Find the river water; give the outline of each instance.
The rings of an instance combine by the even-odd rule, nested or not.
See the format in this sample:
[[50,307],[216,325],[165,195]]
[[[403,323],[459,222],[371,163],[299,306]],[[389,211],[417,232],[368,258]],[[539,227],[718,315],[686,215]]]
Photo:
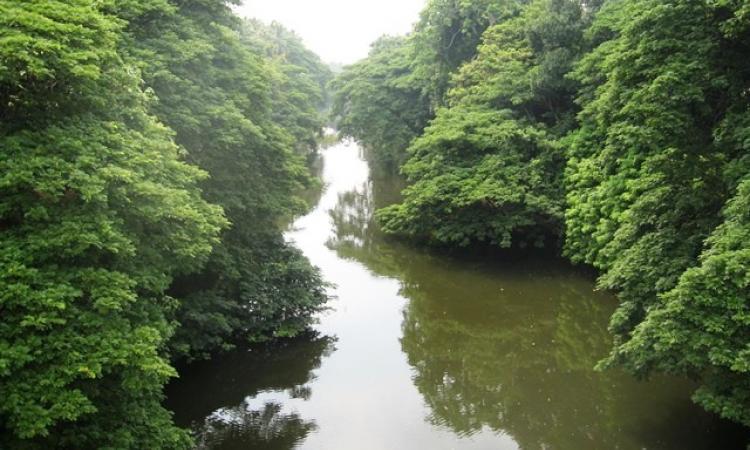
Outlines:
[[181,377],[167,388],[167,404],[175,413],[176,422],[193,430],[201,449],[317,449],[348,450],[387,449],[744,449],[743,431],[703,412],[690,401],[691,384],[682,380],[661,377],[643,383],[617,372],[598,373],[591,368],[606,354],[610,341],[606,326],[617,301],[609,294],[595,290],[591,275],[548,257],[450,257],[385,239],[372,222],[372,210],[395,201],[402,184],[394,178],[372,175],[356,144],[347,141],[322,151],[322,176],[326,186],[314,210],[295,222],[288,235],[321,270],[326,280],[333,283],[331,309],[321,315],[313,333],[287,341],[239,350],[181,369]]

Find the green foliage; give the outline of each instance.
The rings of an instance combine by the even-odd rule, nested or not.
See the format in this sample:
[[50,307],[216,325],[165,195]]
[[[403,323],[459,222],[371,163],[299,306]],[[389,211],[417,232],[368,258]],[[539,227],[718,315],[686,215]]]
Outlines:
[[402,169],[414,183],[404,190],[404,202],[379,211],[378,218],[386,232],[397,233],[441,243],[450,243],[464,246],[474,241],[485,241],[505,247],[510,246],[513,233],[522,233],[533,244],[543,245],[544,233],[536,228],[556,227],[562,216],[560,183],[555,183],[555,167],[560,172],[561,158],[548,141],[544,132],[512,119],[506,114],[488,109],[473,109],[457,107],[440,111],[436,120],[410,148],[412,157]]
[[[297,194],[312,181],[305,163],[320,135],[331,72],[293,34],[278,25],[238,20],[224,0],[0,1],[0,367],[0,446],[14,448],[182,448],[190,443],[160,404],[162,385],[175,374],[168,357],[205,357],[238,341],[293,335],[305,329],[326,298],[318,271],[281,236],[281,225],[307,207]],[[505,247],[564,242],[564,255],[601,271],[600,285],[619,293],[620,305],[612,317],[613,351],[603,365],[621,365],[642,376],[658,370],[700,379],[695,401],[720,415],[750,425],[749,339],[750,207],[750,85],[750,7],[742,0],[606,0],[431,0],[410,36],[380,38],[367,58],[345,69],[334,81],[333,111],[343,135],[357,138],[384,166],[401,166],[410,181],[402,201],[377,213],[385,231],[433,243],[465,246],[479,241]],[[411,357],[427,360],[414,345]]]
[[442,105],[452,74],[463,64],[475,56],[483,33],[489,27],[517,15],[525,0],[430,0],[420,15],[420,20],[416,25],[413,34],[417,51],[413,68],[414,75],[418,80],[424,94],[429,97],[433,105]]
[[[744,369],[721,356],[742,331],[743,318],[730,311],[735,307],[746,308],[749,299],[731,295],[732,286],[743,283],[741,259],[736,260],[731,236],[747,228],[733,206],[729,206],[729,224],[722,225],[719,213],[747,166],[738,158],[747,151],[746,137],[731,137],[745,132],[747,120],[734,120],[745,112],[748,66],[741,54],[748,42],[746,34],[731,36],[722,32],[727,26],[728,8],[694,1],[671,2],[632,1],[607,4],[593,32],[614,35],[585,57],[574,74],[583,84],[581,127],[571,137],[570,159],[566,174],[569,207],[566,216],[568,234],[566,252],[573,260],[590,263],[602,270],[601,285],[619,292],[621,303],[610,324],[617,340],[608,364],[619,363],[642,375],[654,368],[701,377],[705,383],[695,396],[700,403],[726,417],[750,423],[747,383],[742,380]],[[716,273],[731,259],[732,277],[725,273],[720,284]],[[730,205],[742,203],[742,192]]]
[[[614,348],[602,366],[621,365],[644,377],[655,370],[691,376],[702,382],[694,398],[706,408],[728,418],[750,425],[747,342],[750,337],[745,316],[748,307],[747,208],[750,115],[748,101],[750,18],[747,2],[735,0],[705,1],[610,0],[604,1],[543,0],[508,2],[432,0],[413,34],[402,41],[414,57],[396,73],[382,72],[395,57],[378,61],[376,53],[344,72],[337,81],[344,117],[342,131],[369,145],[395,152],[410,183],[401,202],[377,212],[384,230],[430,243],[466,246],[479,241],[501,246],[542,244],[545,240],[564,241],[563,253],[574,262],[593,265],[601,272],[600,286],[618,292],[620,305],[611,318]],[[433,106],[440,105],[431,124],[397,139],[388,134],[404,124],[431,119]],[[413,104],[418,97],[425,102],[415,111],[398,107],[399,114],[384,115],[388,105]],[[408,94],[381,88],[398,79],[411,81]],[[386,106],[367,109],[380,101]]]
[[410,158],[402,169],[412,183],[404,192],[404,201],[378,213],[385,231],[425,239],[431,242],[466,245],[479,240],[508,248],[511,244],[543,246],[546,236],[560,236],[563,211],[562,170],[564,163],[562,152],[554,140],[569,128],[572,121],[574,84],[559,77],[569,69],[577,50],[583,28],[583,13],[576,3],[568,1],[540,1],[532,4],[520,16],[495,25],[486,31],[476,58],[462,67],[454,79],[455,86],[448,94],[450,107],[439,109],[436,118],[409,149]]
[[750,180],[745,180],[739,187],[737,195],[730,201],[724,215],[726,220],[712,232],[698,265],[684,272],[674,288],[661,297],[660,304],[649,312],[644,321],[637,326],[630,340],[621,348],[630,369],[641,372],[655,369],[702,377],[703,384],[693,398],[708,410],[745,424],[750,424],[750,411],[747,406],[750,401],[750,352],[747,347],[750,336],[750,306],[747,295],[750,284]]
[[223,0],[172,2],[166,0],[97,2],[79,1],[0,1],[0,198],[0,448],[187,448],[191,441],[161,405],[163,384],[176,373],[169,363],[168,345],[185,355],[203,355],[229,345],[233,339],[291,335],[305,328],[326,297],[320,277],[301,253],[284,242],[279,223],[306,207],[295,193],[310,180],[301,151],[313,143],[322,123],[318,113],[327,74],[290,34],[279,31],[280,42],[291,42],[288,60],[279,61],[240,40],[240,24]]
[[176,318],[181,324],[171,346],[177,355],[191,358],[208,357],[213,350],[231,347],[233,341],[292,335],[308,326],[311,314],[320,309],[326,298],[319,275],[300,253],[282,240],[280,224],[307,207],[296,193],[312,182],[303,156],[311,151],[323,122],[318,110],[324,102],[322,87],[329,75],[316,56],[303,48],[298,38],[278,25],[267,27],[257,22],[239,23],[228,8],[205,10],[206,5],[185,4],[176,9],[164,9],[160,15],[149,14],[132,19],[129,29],[133,55],[142,61],[144,77],[159,99],[153,111],[176,132],[175,140],[187,150],[188,159],[211,174],[202,185],[207,199],[222,206],[232,224],[202,271],[178,278],[169,292],[183,301]]
[[332,113],[337,119],[337,128],[341,134],[355,138],[371,152],[372,159],[384,166],[398,167],[405,160],[405,150],[413,139],[420,134],[431,117],[428,99],[422,93],[422,88],[412,74],[412,63],[415,50],[412,39],[383,37],[374,43],[367,59],[348,67],[333,81],[331,88],[334,92]]
[[424,9],[413,33],[407,37],[381,37],[374,43],[367,58],[344,69],[331,84],[334,93],[333,112],[339,130],[343,135],[353,137],[369,150],[373,161],[392,171],[407,159],[406,149],[433,117],[438,106],[443,104],[451,73],[474,56],[481,35],[486,28],[502,18],[511,16],[517,12],[520,2],[516,0],[486,0],[476,1],[454,0],[432,0]]
[[[3,84],[0,93],[3,107],[0,111],[3,126],[7,127],[15,121],[22,123],[20,119],[41,120],[45,114],[57,113],[65,115],[61,108],[66,108],[70,114],[85,112],[102,100],[99,90],[102,76],[102,65],[116,58],[115,44],[117,40],[120,23],[113,17],[104,15],[86,1],[63,2],[57,1],[50,4],[39,1],[26,2],[22,5],[7,0],[0,3],[0,15],[2,19],[0,55],[0,78]],[[69,101],[73,89],[77,89],[80,104]]]
[[263,233],[250,230],[244,236],[239,229],[225,233],[223,245],[216,249],[204,271],[178,280],[173,288],[174,294],[184,299],[178,318],[182,325],[177,331],[172,345],[175,352],[190,359],[205,358],[217,350],[233,348],[236,341],[262,341],[270,338],[293,336],[307,329],[313,314],[321,310],[327,297],[319,273],[298,250],[285,243],[279,234]]
[[294,137],[296,150],[304,155],[315,151],[321,130],[325,124],[324,112],[329,103],[326,87],[333,76],[329,68],[322,62],[318,56],[305,47],[300,38],[277,23],[266,25],[256,20],[246,20],[241,29],[241,37],[244,43],[267,60],[271,69],[272,77],[272,117],[274,122],[280,125]]
[[167,317],[175,302],[163,294],[174,275],[196,269],[206,258],[226,223],[219,208],[204,202],[196,183],[206,177],[206,173],[183,162],[179,148],[171,141],[171,132],[147,112],[151,99],[142,89],[138,70],[121,59],[116,47],[122,22],[88,2],[1,2],[0,7],[1,100],[4,108],[0,137],[0,257],[0,312],[0,429],[1,447],[132,448],[167,448],[187,446],[187,436],[171,424],[169,413],[160,406],[162,384],[175,373],[161,352],[174,327]]

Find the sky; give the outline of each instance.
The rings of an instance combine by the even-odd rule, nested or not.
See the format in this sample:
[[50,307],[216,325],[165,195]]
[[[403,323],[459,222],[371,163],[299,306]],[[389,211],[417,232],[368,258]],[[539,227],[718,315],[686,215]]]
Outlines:
[[417,21],[426,0],[244,0],[242,5],[234,9],[241,16],[258,18],[265,22],[277,21],[298,34],[309,48],[315,52],[327,63],[337,63],[350,64],[366,56],[371,43],[383,34],[400,35],[409,32],[413,23]]

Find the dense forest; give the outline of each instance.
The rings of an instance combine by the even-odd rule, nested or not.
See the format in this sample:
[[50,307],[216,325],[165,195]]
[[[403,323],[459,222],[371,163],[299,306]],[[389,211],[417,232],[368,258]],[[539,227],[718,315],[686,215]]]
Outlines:
[[597,365],[602,370],[621,366],[640,378],[663,372],[697,380],[693,401],[722,417],[750,426],[750,59],[750,3],[742,0],[460,0],[430,0],[411,33],[403,37],[384,36],[373,44],[368,58],[345,68],[332,82],[333,108],[340,131],[364,144],[373,163],[404,173],[409,183],[400,202],[377,212],[377,219],[385,232],[430,245],[452,248],[483,246],[518,249],[543,247],[598,270],[600,287],[616,293],[621,301],[609,323],[614,340],[608,357]]
[[[628,371],[636,379],[665,373],[695,382],[694,402],[713,414],[750,427],[750,1],[739,0],[428,0],[410,34],[378,38],[365,59],[343,68],[325,65],[290,29],[235,15],[236,0],[0,0],[0,449],[184,449],[196,444],[164,406],[164,386],[178,374],[175,367],[249,344],[302,335],[326,307],[328,287],[321,274],[283,234],[290,221],[309,209],[305,191],[322,188],[311,169],[327,123],[361,144],[374,168],[404,175],[407,182],[397,202],[376,211],[375,220],[392,241],[455,250],[476,248],[553,253],[597,272],[599,289],[618,295],[608,334],[601,324],[586,324],[576,312],[603,306],[575,300],[584,287],[561,287],[565,300],[547,315],[565,318],[570,334],[609,339],[604,360],[570,351],[569,366]],[[404,309],[401,345],[414,369],[412,381],[436,411],[461,410],[451,400],[499,404],[508,410],[540,392],[519,382],[512,397],[496,396],[496,383],[513,385],[505,361],[492,359],[498,347],[514,348],[532,323],[507,321],[507,329],[471,327],[428,300],[449,291],[459,298],[462,288],[404,269],[413,301]],[[453,429],[525,430],[512,414],[482,417],[478,411],[451,417]],[[540,397],[538,417],[552,417],[522,441],[537,444],[544,433],[567,433],[549,425],[568,410]],[[306,380],[333,338],[317,336],[314,351],[302,360]],[[590,395],[597,406],[616,403],[603,387]],[[348,211],[333,209],[329,217],[339,229]],[[446,373],[436,359],[457,360],[455,373]],[[488,297],[502,286],[494,282],[479,287]],[[577,403],[579,391],[566,391],[565,405]],[[457,379],[466,390],[449,391]]]
[[201,359],[240,343],[293,335],[305,329],[326,300],[325,286],[316,268],[281,236],[286,223],[307,208],[299,192],[316,183],[307,166],[323,126],[330,70],[291,32],[278,25],[238,19],[226,0],[1,0],[0,9],[0,281],[0,449],[84,448],[141,449],[187,448],[192,445],[189,433],[173,425],[171,415],[162,405],[162,386],[176,374],[173,361]]

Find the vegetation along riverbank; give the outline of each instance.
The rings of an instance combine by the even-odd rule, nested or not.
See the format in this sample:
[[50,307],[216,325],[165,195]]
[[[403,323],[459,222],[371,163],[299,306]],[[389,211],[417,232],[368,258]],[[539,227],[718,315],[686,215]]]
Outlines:
[[385,37],[376,42],[367,58],[347,68],[334,82],[334,106],[342,132],[364,143],[377,163],[400,169],[410,181],[401,202],[376,212],[381,226],[389,233],[433,245],[459,247],[480,243],[502,247],[552,247],[575,263],[591,265],[600,271],[599,286],[617,293],[620,302],[609,323],[614,339],[610,355],[598,363],[601,369],[620,365],[639,377],[662,371],[701,381],[692,398],[705,409],[750,426],[750,118],[748,89],[750,81],[750,4],[744,1],[570,0],[478,0],[465,2],[437,0],[428,3],[412,33],[405,37]]
[[[0,449],[147,449],[220,448],[227,441],[248,448],[269,448],[268,434],[246,426],[244,436],[222,422],[223,401],[241,403],[226,415],[271,429],[263,414],[289,419],[292,429],[273,436],[280,447],[325,448],[431,446],[501,448],[710,447],[715,440],[701,428],[709,415],[741,428],[750,426],[750,4],[745,0],[427,0],[410,33],[378,38],[365,59],[346,66],[325,63],[293,32],[278,23],[240,17],[235,0],[0,0]],[[681,437],[650,405],[699,425]],[[192,365],[201,375],[171,389],[181,394],[165,402],[164,387]],[[203,381],[219,369],[227,390],[215,395]],[[484,249],[485,261],[450,257],[467,249]],[[382,406],[390,394],[399,395],[403,410]],[[351,141],[338,142],[323,130],[330,125]],[[257,413],[251,400],[263,393],[270,399]],[[694,406],[674,400],[689,389]],[[187,391],[205,387],[195,404]],[[591,287],[585,271],[595,271],[598,285]],[[296,405],[289,414],[271,400]],[[335,411],[320,398],[349,406]],[[208,416],[198,431],[187,428]]]

